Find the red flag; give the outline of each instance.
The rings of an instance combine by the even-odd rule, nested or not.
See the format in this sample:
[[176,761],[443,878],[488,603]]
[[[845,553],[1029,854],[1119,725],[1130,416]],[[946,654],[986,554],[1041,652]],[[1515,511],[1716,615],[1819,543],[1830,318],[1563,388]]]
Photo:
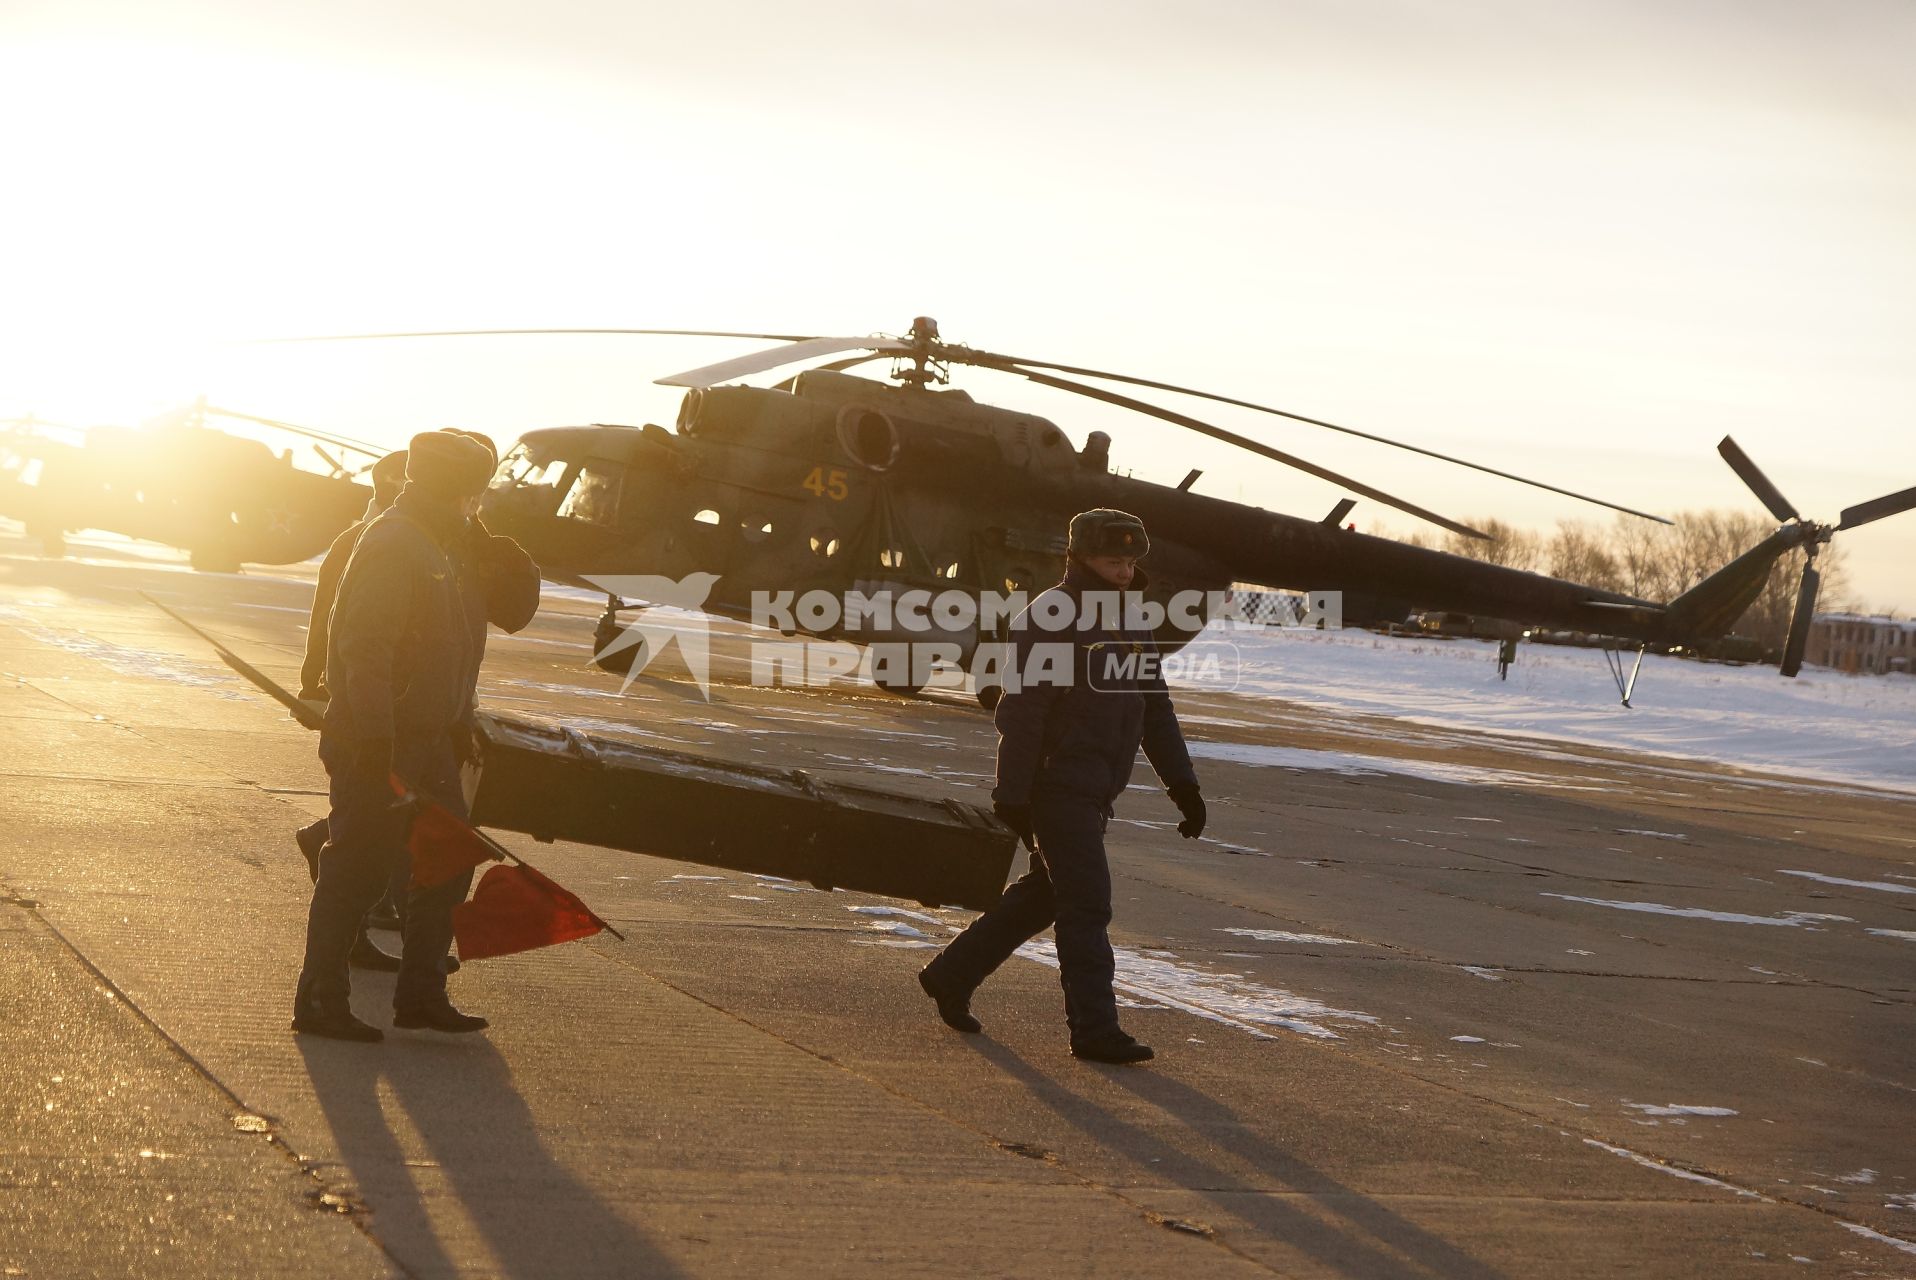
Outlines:
[[443,806],[422,797],[412,825],[408,844],[412,862],[411,885],[415,888],[426,888],[442,883],[471,868],[498,856],[472,827]]
[[577,896],[525,864],[492,867],[481,879],[471,899],[454,908],[453,921],[461,962],[510,954],[588,937],[600,932],[603,924]]
[[411,857],[411,888],[428,888],[445,882],[464,871],[488,860],[496,860],[499,855],[469,824],[439,803],[413,792],[395,775],[389,780],[397,796],[413,798],[414,814],[409,832],[408,847]]

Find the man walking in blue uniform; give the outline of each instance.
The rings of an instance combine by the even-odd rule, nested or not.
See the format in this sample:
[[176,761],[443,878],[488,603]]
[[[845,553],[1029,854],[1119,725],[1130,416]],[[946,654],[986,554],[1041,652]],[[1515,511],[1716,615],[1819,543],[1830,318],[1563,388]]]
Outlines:
[[[1026,941],[1053,925],[1072,1054],[1093,1061],[1126,1064],[1150,1059],[1154,1052],[1120,1028],[1113,986],[1114,958],[1107,931],[1111,918],[1111,880],[1103,839],[1114,801],[1126,789],[1140,744],[1181,813],[1180,834],[1194,839],[1205,829],[1205,808],[1149,632],[1131,624],[1112,600],[1135,602],[1146,582],[1136,563],[1150,548],[1143,524],[1129,513],[1099,508],[1072,518],[1066,574],[1013,622],[1014,671],[1021,674],[994,708],[999,738],[994,810],[1032,849],[1031,868],[921,972],[920,982],[947,1024],[966,1033],[982,1029],[968,1005],[974,989]],[[1043,618],[1068,617],[1061,630],[1044,630]]]

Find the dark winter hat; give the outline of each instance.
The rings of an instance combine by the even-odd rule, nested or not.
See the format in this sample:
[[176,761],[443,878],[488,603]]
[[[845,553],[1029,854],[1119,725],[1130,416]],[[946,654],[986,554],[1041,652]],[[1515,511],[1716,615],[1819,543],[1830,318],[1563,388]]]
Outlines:
[[370,469],[370,473],[375,493],[396,494],[405,482],[408,454],[406,450],[399,450],[388,454],[377,460]]
[[481,444],[464,436],[442,431],[416,434],[410,442],[406,464],[406,477],[409,484],[444,498],[457,499],[475,496],[483,492],[492,475],[494,459]]
[[447,427],[440,429],[446,433],[461,436],[475,441],[483,446],[493,456],[495,468],[499,454],[496,444],[491,437],[479,432],[458,428]]
[[1143,523],[1138,517],[1116,509],[1093,509],[1074,516],[1069,525],[1068,554],[1077,557],[1108,555],[1141,557],[1149,553],[1150,545]]

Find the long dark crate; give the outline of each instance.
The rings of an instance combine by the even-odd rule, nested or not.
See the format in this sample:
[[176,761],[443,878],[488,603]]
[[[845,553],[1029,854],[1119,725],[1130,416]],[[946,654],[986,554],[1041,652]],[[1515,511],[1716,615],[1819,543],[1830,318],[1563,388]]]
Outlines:
[[528,834],[541,841],[563,840],[903,899],[983,910],[998,901],[1018,843],[1015,834],[978,806],[820,779],[805,772],[725,762],[493,714],[479,716],[483,751],[470,809],[474,824]]

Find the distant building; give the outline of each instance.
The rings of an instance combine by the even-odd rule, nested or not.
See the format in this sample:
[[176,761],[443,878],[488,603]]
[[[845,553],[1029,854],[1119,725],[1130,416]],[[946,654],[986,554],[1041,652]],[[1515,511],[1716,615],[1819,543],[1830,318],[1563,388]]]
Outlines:
[[1836,613],[1817,615],[1812,622],[1805,651],[1806,663],[1854,674],[1878,674],[1893,673],[1916,674],[1916,620],[1900,620],[1889,617]]

